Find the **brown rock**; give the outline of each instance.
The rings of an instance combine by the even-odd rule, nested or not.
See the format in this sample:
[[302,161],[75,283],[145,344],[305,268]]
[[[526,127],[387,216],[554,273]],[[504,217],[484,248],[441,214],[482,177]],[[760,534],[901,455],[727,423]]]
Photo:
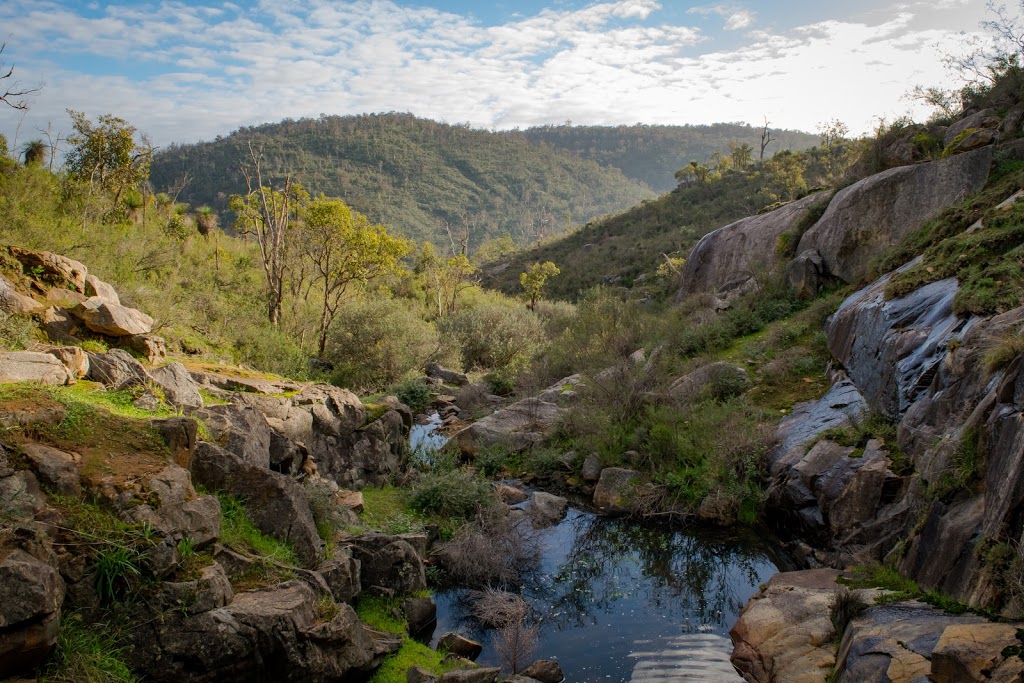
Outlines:
[[121,303],[117,292],[114,287],[103,281],[91,274],[87,274],[85,279],[84,292],[88,297],[98,297],[109,303],[120,305]]
[[449,632],[441,636],[438,642],[438,649],[443,649],[452,654],[471,660],[475,660],[482,652],[482,644],[471,640],[453,632]]
[[1016,638],[1017,626],[1009,624],[989,623],[974,624],[955,624],[945,627],[932,653],[930,679],[938,683],[979,683],[989,680],[989,672],[1004,659],[1001,651],[1010,646],[1020,647],[1020,641]]
[[520,489],[507,485],[499,484],[495,486],[495,492],[502,501],[508,505],[514,505],[526,501],[529,496]]
[[65,367],[68,371],[70,375],[76,378],[85,378],[89,373],[89,360],[88,356],[84,350],[77,346],[54,346],[46,349],[46,353],[50,354],[59,360]]
[[521,672],[523,676],[534,679],[542,683],[559,683],[565,679],[564,675],[557,661],[549,659],[542,659],[534,662]]
[[121,344],[127,348],[146,358],[150,364],[156,364],[166,360],[167,354],[167,350],[165,340],[160,336],[149,334],[139,334],[122,337]]
[[364,508],[364,499],[362,491],[355,491],[344,489],[340,489],[335,494],[335,498],[339,505],[341,505],[357,513],[361,513]]
[[6,277],[0,276],[0,310],[12,315],[27,315],[35,313],[41,310],[43,306],[32,298],[16,291],[13,284]]
[[135,335],[146,335],[151,332],[154,322],[152,318],[138,310],[111,303],[99,297],[92,297],[72,308],[71,313],[81,320],[92,331],[111,336],[120,337]]
[[614,467],[602,469],[599,481],[594,491],[593,502],[595,506],[604,510],[609,513],[624,513],[629,512],[628,497],[641,475],[638,471],[629,469]]
[[8,248],[12,256],[22,264],[24,272],[51,286],[58,287],[67,287],[78,292],[84,292],[87,272],[87,268],[81,263],[63,256],[44,251],[34,251],[12,246]]

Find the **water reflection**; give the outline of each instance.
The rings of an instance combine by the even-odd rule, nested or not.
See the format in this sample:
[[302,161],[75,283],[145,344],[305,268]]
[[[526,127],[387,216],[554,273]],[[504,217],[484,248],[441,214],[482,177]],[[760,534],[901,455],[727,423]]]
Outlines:
[[[538,656],[558,658],[569,680],[654,680],[635,676],[637,671],[668,652],[679,662],[701,665],[713,660],[720,664],[731,648],[726,634],[743,605],[764,581],[778,570],[790,568],[787,560],[773,541],[753,533],[691,527],[682,529],[599,516],[572,508],[564,522],[539,534],[542,551],[540,571],[524,584],[523,594],[543,620]],[[472,625],[466,591],[452,590],[437,596],[439,619],[437,634],[453,629],[481,639],[486,645],[480,662],[498,664],[488,633]],[[669,680],[684,680],[686,676],[669,674]],[[658,671],[675,666],[662,663]]]

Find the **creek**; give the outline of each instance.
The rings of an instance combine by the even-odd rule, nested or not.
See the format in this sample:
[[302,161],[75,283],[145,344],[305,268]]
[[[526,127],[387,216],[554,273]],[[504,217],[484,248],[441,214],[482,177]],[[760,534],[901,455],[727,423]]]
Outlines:
[[[597,514],[580,501],[574,501],[564,519],[556,525],[536,532],[540,561],[524,579],[521,591],[540,623],[538,646],[532,658],[557,659],[569,682],[598,682],[742,681],[729,662],[732,645],[727,632],[750,597],[776,572],[795,568],[777,541],[762,532],[640,521]],[[492,630],[480,627],[472,616],[473,590],[452,588],[435,592],[438,622],[431,645],[443,634],[452,630],[484,644],[478,664],[501,666]]]

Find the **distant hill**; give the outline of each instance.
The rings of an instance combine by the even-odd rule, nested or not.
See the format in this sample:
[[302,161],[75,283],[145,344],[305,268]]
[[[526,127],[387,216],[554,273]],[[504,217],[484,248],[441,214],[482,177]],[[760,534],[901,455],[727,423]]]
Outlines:
[[[619,169],[629,178],[641,181],[659,193],[675,188],[674,173],[693,160],[703,163],[712,153],[725,151],[730,141],[752,145],[756,157],[760,150],[761,128],[739,123],[718,123],[709,125],[690,125],[678,126],[638,124],[630,126],[573,126],[567,125],[534,127],[518,133],[530,142],[543,143],[555,149],[568,151],[601,164]],[[770,129],[771,141],[766,149],[766,158],[782,149],[803,150],[819,143],[819,136],[797,131]]]
[[177,198],[194,206],[205,204],[224,211],[230,194],[243,192],[245,185],[239,166],[247,159],[249,141],[262,145],[266,161],[263,175],[277,181],[289,172],[311,192],[341,197],[355,208],[409,238],[447,242],[446,224],[458,233],[469,225],[472,246],[508,231],[518,244],[528,244],[599,216],[622,210],[655,195],[647,186],[615,169],[548,145],[535,144],[522,135],[481,130],[422,119],[406,114],[389,113],[286,121],[239,129],[230,135],[194,145],[173,145],[161,151],[152,163],[151,180],[157,191],[165,190],[186,174],[191,180]]

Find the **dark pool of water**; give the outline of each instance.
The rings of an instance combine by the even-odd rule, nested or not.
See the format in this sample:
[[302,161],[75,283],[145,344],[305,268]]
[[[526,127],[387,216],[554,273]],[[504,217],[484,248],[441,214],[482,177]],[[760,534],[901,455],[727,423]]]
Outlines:
[[[557,658],[569,682],[614,681],[740,681],[728,661],[732,647],[727,633],[743,605],[774,572],[791,567],[775,540],[754,532],[647,524],[571,508],[564,522],[539,533],[542,549],[540,565],[521,591],[542,621],[536,658]],[[438,622],[433,641],[447,631],[460,632],[485,644],[479,664],[500,665],[491,632],[476,626],[470,616],[471,592],[461,588],[437,593]]]

